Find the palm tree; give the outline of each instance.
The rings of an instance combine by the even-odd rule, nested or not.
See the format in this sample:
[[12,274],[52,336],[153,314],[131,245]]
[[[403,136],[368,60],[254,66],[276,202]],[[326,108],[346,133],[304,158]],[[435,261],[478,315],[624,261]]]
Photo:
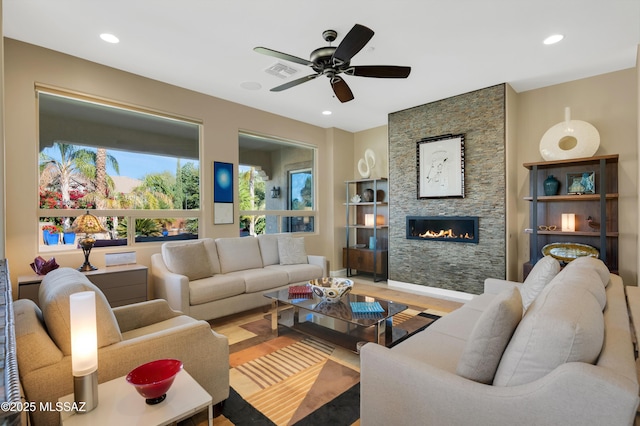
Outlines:
[[48,177],[49,181],[44,184],[50,187],[57,187],[60,189],[62,202],[65,207],[68,207],[70,203],[70,191],[73,183],[83,186],[87,185],[88,181],[92,176],[87,173],[89,165],[88,161],[94,153],[86,149],[82,149],[70,144],[55,142],[52,147],[57,148],[60,159],[56,159],[42,152],[40,154],[40,171],[41,177]]
[[[254,167],[250,167],[247,171],[239,175],[239,188],[240,210],[264,210],[265,206],[264,193],[264,181],[260,179]],[[259,222],[264,222],[264,216],[252,216],[248,217],[241,217],[241,222],[247,223],[249,227],[249,234],[254,235],[258,232],[257,227]]]

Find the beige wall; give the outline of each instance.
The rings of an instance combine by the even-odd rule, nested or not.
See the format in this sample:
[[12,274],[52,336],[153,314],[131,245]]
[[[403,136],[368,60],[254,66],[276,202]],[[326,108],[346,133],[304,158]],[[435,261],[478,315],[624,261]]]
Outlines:
[[[518,147],[516,168],[518,172],[518,214],[517,221],[520,232],[528,226],[529,206],[523,197],[529,195],[528,171],[521,165],[525,162],[543,161],[539,151],[539,141],[548,128],[564,120],[564,107],[571,107],[571,119],[587,121],[596,127],[602,140],[596,155],[619,154],[618,178],[619,182],[619,271],[625,283],[634,285],[637,281],[638,261],[638,129],[637,125],[638,105],[637,74],[634,68],[525,92],[518,94]],[[528,237],[520,234],[518,248],[518,261],[520,265],[529,259]]]
[[[328,130],[131,74],[13,40],[5,38],[5,103],[12,106],[6,112],[6,187],[7,215],[6,249],[15,287],[17,276],[32,273],[29,264],[38,255],[37,234],[37,122],[34,84],[39,83],[199,120],[204,124],[201,150],[202,204],[201,236],[209,237],[238,236],[238,224],[213,226],[212,208],[212,169],[214,160],[238,164],[238,132],[242,130],[303,142],[318,147],[319,153],[317,163],[320,200],[329,200],[319,205],[320,210],[332,207],[332,186],[324,184],[334,179],[328,149],[333,141]],[[334,228],[330,215],[321,214],[316,235],[307,237],[306,250],[312,254],[329,254],[333,246],[330,230]],[[81,252],[55,253],[58,263],[65,266],[79,266],[82,262]],[[136,250],[138,263],[149,265],[150,254],[159,251],[159,245],[152,244]],[[91,262],[97,266],[104,266],[104,252],[113,249],[100,249],[91,254]],[[352,138],[341,138],[340,143],[347,145],[352,152]]]
[[505,189],[506,224],[505,228],[506,232],[506,279],[517,281],[519,278],[519,272],[521,269],[518,262],[518,250],[519,240],[521,233],[517,219],[518,172],[516,167],[518,151],[518,125],[517,121],[518,101],[518,94],[507,84],[506,97],[505,152],[505,159],[506,163],[505,172],[506,176]]
[[327,191],[331,188],[333,194],[327,193],[323,199],[330,200],[332,204],[322,209],[326,217],[331,219],[332,228],[332,240],[331,253],[333,253],[331,260],[330,269],[336,274],[343,270],[342,253],[346,240],[346,212],[345,208],[346,196],[346,188],[345,181],[353,179],[354,139],[354,134],[338,129],[332,129],[328,134],[328,149],[326,153],[330,160],[333,170],[333,175],[330,179],[330,185],[326,185]]
[[362,177],[358,171],[358,164],[359,160],[364,158],[365,150],[370,149],[374,152],[376,160],[375,165],[371,170],[371,178],[389,178],[388,157],[388,126],[385,125],[359,132],[354,135],[354,142],[353,175],[350,179],[361,179]]

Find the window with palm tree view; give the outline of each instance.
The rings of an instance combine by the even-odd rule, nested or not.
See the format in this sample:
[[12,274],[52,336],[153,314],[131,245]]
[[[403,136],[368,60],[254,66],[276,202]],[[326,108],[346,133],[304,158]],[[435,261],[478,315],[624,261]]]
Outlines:
[[194,122],[154,114],[61,94],[38,90],[39,125],[39,229],[39,243],[42,250],[57,250],[76,247],[79,238],[85,236],[73,234],[71,225],[76,217],[88,211],[99,218],[103,231],[92,236],[96,239],[95,247],[124,245],[154,241],[197,238],[200,200],[199,139],[200,125]]
[[240,204],[240,235],[246,236],[267,233],[294,232],[314,232],[316,212],[315,207],[315,148],[299,142],[285,141],[276,138],[242,132],[239,136],[239,154],[240,164],[238,172],[239,179],[238,183]]

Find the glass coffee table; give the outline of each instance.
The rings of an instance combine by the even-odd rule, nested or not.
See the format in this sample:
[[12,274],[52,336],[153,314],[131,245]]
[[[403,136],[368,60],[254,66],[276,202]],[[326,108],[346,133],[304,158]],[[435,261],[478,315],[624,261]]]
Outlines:
[[[407,305],[369,296],[349,293],[336,303],[327,302],[313,293],[307,297],[295,298],[290,298],[289,289],[283,289],[276,291],[268,292],[263,295],[272,300],[271,316],[273,333],[277,335],[279,324],[284,326],[338,345],[357,352],[359,342],[375,342],[381,345],[388,346],[408,333],[404,330],[393,327],[393,316],[407,309]],[[360,313],[352,311],[351,302],[361,302],[378,303],[383,312],[374,312]]]

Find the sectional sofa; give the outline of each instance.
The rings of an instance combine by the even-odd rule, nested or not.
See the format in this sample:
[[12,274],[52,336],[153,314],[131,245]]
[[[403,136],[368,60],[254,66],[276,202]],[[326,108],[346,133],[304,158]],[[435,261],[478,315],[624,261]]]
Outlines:
[[165,242],[160,252],[151,256],[154,296],[168,301],[171,308],[197,319],[209,320],[267,305],[269,301],[263,296],[264,292],[285,288],[290,285],[327,276],[328,266],[325,256],[307,255],[303,237],[294,237],[289,234],[265,234],[255,237],[209,238],[180,242]]
[[633,425],[639,401],[637,377],[632,336],[624,286],[620,277],[610,273],[602,261],[588,257],[574,260],[560,272],[558,262],[547,256],[538,262],[523,284],[489,278],[485,283],[485,292],[460,308],[438,320],[431,326],[390,349],[369,342],[361,350],[361,422],[363,426],[397,424],[459,425]]

